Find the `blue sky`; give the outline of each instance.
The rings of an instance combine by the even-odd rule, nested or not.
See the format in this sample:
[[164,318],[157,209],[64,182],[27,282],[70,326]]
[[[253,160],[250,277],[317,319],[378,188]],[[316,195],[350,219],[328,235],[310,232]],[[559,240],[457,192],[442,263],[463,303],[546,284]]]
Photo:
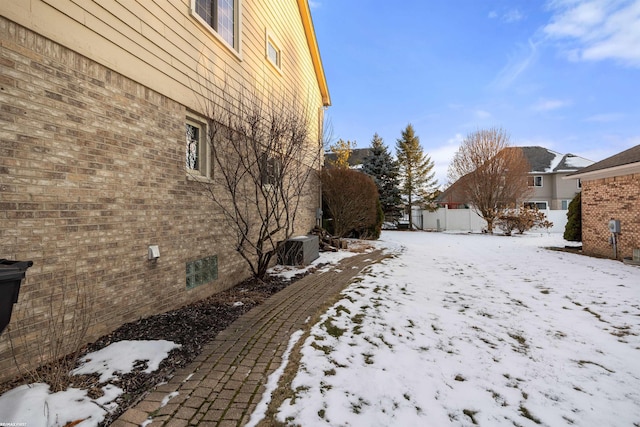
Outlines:
[[463,138],[477,129],[503,127],[510,135],[513,146],[539,145],[563,153],[571,153],[597,161],[640,143],[640,0],[409,0],[398,2],[375,0],[317,0],[309,2],[332,101],[327,113],[333,127],[333,137],[357,142],[357,148],[369,147],[373,134],[377,132],[394,153],[396,140],[408,123],[412,123],[425,151],[434,160],[440,185],[445,183],[448,164]]

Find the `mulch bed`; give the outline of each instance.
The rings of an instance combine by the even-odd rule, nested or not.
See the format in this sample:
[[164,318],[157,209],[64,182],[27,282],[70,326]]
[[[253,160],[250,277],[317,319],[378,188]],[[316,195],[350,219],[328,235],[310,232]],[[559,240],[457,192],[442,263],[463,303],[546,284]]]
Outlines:
[[[291,279],[271,277],[263,281],[250,279],[222,292],[208,298],[172,311],[156,315],[126,324],[109,334],[84,347],[79,356],[102,349],[112,343],[125,340],[168,340],[182,345],[179,349],[174,349],[160,365],[159,369],[151,373],[143,373],[147,363],[141,362],[134,371],[110,382],[124,391],[116,400],[118,408],[107,416],[100,426],[107,426],[128,409],[144,397],[145,393],[156,385],[169,379],[176,370],[187,365],[200,354],[204,345],[216,337],[218,333],[226,328],[234,321],[252,308],[260,304],[269,297],[307,274],[306,272]],[[62,387],[63,390],[67,386],[89,390],[89,396],[95,398],[102,395],[102,385],[98,380],[98,374],[68,377]],[[30,377],[16,379],[0,385],[0,395],[5,392],[20,385],[32,382]],[[50,364],[39,369],[41,378],[54,368],[56,364]]]

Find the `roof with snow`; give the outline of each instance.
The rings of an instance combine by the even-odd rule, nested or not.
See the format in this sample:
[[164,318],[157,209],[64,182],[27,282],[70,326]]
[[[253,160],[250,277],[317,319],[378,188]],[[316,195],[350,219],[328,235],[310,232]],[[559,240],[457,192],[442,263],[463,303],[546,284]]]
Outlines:
[[593,164],[579,171],[580,174],[593,172],[616,167],[628,165],[635,163],[640,163],[640,145],[637,145],[620,153]]
[[538,146],[526,146],[524,147],[516,147],[522,149],[523,153],[531,165],[531,173],[538,173],[574,172],[593,164],[593,161],[580,157],[570,153],[564,155],[560,153]]

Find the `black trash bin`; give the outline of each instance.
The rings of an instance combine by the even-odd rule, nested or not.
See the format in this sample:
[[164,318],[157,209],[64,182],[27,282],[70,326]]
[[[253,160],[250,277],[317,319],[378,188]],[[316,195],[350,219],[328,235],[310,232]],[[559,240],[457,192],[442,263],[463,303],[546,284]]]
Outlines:
[[27,269],[33,265],[33,261],[19,261],[0,259],[0,334],[4,331],[10,320],[12,312],[13,306],[18,300],[19,290]]

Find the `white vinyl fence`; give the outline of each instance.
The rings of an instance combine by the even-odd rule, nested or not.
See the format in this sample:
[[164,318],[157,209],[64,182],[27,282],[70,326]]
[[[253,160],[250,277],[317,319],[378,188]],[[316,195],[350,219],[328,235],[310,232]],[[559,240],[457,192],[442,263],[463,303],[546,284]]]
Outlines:
[[[436,231],[457,231],[480,232],[486,228],[486,221],[479,216],[471,209],[455,209],[441,208],[434,212],[422,211],[418,211],[414,213],[414,225],[425,230]],[[565,227],[567,220],[567,210],[544,210],[548,220],[553,223],[553,227],[549,229],[549,232],[564,232]]]

